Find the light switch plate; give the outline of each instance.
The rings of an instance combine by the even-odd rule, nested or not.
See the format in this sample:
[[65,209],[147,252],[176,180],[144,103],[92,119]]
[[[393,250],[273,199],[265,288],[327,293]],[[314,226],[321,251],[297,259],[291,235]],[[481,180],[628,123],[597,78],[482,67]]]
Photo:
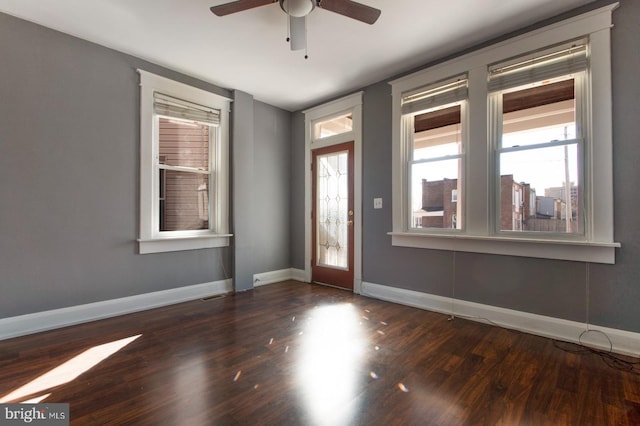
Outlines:
[[383,204],[383,199],[381,198],[374,198],[374,209],[381,209]]

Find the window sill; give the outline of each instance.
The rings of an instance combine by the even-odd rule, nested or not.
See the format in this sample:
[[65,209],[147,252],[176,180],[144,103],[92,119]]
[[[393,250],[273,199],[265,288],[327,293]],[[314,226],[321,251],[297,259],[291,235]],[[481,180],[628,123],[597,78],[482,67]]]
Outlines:
[[168,237],[148,239],[138,239],[139,247],[139,254],[144,254],[179,251],[201,249],[224,247],[229,246],[229,240],[234,234],[216,234],[214,235],[182,236],[180,237]]
[[443,235],[402,232],[390,232],[393,246],[456,251],[515,256],[600,263],[615,264],[615,248],[621,247],[621,243],[609,242],[577,241],[521,238],[492,236],[481,236],[441,234]]

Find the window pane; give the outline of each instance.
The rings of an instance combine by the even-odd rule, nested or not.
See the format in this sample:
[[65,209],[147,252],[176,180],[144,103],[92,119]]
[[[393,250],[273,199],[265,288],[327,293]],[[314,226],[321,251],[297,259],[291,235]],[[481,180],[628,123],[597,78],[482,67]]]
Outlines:
[[461,153],[462,146],[461,111],[460,105],[456,105],[452,107],[444,108],[414,116],[414,127],[415,131],[413,145],[413,159],[416,160],[434,158],[450,155],[457,155]]
[[[547,147],[500,153],[500,229],[506,231],[521,231],[567,233],[579,233],[582,221],[578,197],[578,143],[563,146]],[[559,81],[536,83],[517,91],[503,94],[503,125],[502,148],[522,147],[576,139],[576,116],[574,79],[565,77]]]
[[314,139],[320,139],[351,131],[352,131],[353,122],[351,113],[343,115],[325,121],[319,122],[314,125]]
[[571,233],[581,233],[582,214],[578,197],[578,147],[576,143],[568,145],[518,151],[500,154],[500,229],[504,231],[521,231]]
[[459,185],[462,159],[453,159],[415,164],[411,165],[412,185],[411,195],[412,217],[411,226],[415,228],[446,228],[461,229],[463,224],[462,217],[462,204],[461,189]]
[[557,140],[568,140],[576,138],[574,79],[553,83],[533,86],[514,92],[503,94],[503,118],[502,147],[504,148],[544,143]]
[[349,218],[348,211],[349,207],[348,166],[348,151],[328,154],[317,156],[317,179],[316,200],[317,208],[316,261],[318,265],[340,268],[348,268],[348,224]]
[[160,231],[196,230],[209,229],[209,175],[205,174],[168,170],[160,170]]
[[163,118],[159,118],[159,148],[160,164],[185,167],[190,167],[208,171],[209,157],[209,125],[192,122]]

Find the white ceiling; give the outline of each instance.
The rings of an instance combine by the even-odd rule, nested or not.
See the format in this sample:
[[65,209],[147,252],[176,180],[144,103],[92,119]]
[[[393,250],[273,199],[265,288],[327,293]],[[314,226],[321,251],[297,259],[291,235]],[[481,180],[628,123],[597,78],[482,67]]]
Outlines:
[[360,2],[383,10],[379,20],[371,26],[316,7],[308,18],[308,60],[301,51],[291,52],[286,42],[287,18],[276,3],[224,17],[216,17],[208,8],[228,1],[220,0],[0,0],[0,11],[100,44],[224,87],[248,92],[259,100],[290,111],[303,109],[411,69],[454,52],[592,1],[586,0],[360,0]]

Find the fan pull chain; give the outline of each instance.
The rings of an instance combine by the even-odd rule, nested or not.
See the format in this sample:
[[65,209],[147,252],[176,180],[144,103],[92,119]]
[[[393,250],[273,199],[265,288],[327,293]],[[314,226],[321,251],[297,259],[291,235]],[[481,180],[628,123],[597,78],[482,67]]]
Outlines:
[[305,26],[305,55],[304,57],[306,61],[308,58],[308,26],[307,28],[308,22],[308,15],[304,17],[305,23],[304,28]]
[[286,42],[289,43],[290,43],[291,38],[290,35],[290,15],[287,11],[286,19],[287,33]]

